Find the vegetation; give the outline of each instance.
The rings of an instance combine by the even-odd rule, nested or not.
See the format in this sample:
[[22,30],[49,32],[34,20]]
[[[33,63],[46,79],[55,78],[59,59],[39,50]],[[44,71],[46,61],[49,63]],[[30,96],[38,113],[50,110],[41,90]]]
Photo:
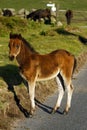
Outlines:
[[[41,8],[46,8],[46,4],[49,3],[49,0],[40,0],[42,1],[38,0],[32,0],[34,1],[30,0],[25,0],[27,1],[21,0],[14,0],[16,1],[9,0],[1,0],[0,3],[0,8],[8,8],[6,7],[11,8],[16,8],[14,9],[18,10],[22,8],[24,8],[30,10],[33,8],[38,8],[36,9]],[[64,1],[66,0],[51,0],[52,2],[57,4],[59,7],[59,9],[64,9],[62,10],[67,9],[78,10],[82,10],[86,11],[87,7],[86,4],[87,6],[87,1],[85,0],[81,1],[83,0],[71,0],[73,1],[68,0]]]

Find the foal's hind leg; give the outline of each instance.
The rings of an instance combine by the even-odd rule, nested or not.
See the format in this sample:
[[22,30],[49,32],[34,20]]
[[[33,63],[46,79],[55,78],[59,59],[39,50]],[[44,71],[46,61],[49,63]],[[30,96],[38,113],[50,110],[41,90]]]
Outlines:
[[58,92],[59,92],[57,101],[55,106],[53,110],[52,109],[52,113],[55,113],[58,108],[59,110],[59,108],[61,104],[62,99],[64,94],[65,87],[63,86],[64,84],[62,82],[62,78],[60,74],[56,77],[56,79],[58,86]]
[[71,102],[73,91],[73,86],[70,81],[67,86],[67,102],[66,107],[64,111],[64,115],[66,113],[67,114],[71,106]]

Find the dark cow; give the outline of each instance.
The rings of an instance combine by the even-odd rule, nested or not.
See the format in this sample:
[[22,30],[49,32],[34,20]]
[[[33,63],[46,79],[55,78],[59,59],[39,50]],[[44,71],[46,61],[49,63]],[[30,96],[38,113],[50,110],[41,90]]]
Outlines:
[[37,21],[35,20],[41,21],[41,17],[42,18],[46,21],[46,17],[48,20],[50,24],[51,20],[51,13],[50,9],[39,9],[37,10],[32,12],[28,15],[27,16],[27,20],[29,18],[35,21]]
[[8,17],[12,16],[12,14],[11,10],[7,9],[6,10],[2,10],[3,14],[3,16],[7,16]]
[[67,10],[65,14],[67,22],[67,25],[70,25],[71,24],[71,20],[73,16],[73,14],[72,10]]

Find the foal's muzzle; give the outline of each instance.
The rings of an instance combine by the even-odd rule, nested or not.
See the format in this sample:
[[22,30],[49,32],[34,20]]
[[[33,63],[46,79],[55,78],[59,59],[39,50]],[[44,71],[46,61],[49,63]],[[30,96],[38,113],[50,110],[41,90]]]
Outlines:
[[12,62],[14,60],[14,56],[9,56],[9,58]]

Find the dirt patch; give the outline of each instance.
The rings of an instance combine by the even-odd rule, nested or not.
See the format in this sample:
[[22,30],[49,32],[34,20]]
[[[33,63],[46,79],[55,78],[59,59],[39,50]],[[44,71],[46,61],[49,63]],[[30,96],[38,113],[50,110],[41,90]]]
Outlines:
[[[0,102],[0,129],[3,130],[10,130],[12,126],[11,126],[13,121],[14,122],[16,121],[14,120],[21,119],[27,117],[28,117],[29,113],[30,104],[29,99],[27,88],[28,87],[24,87],[24,84],[26,83],[22,83],[22,85],[20,85],[22,81],[22,80],[19,76],[17,72],[15,70],[14,77],[12,77],[12,75],[8,77],[8,75],[6,75],[7,73],[4,75],[6,76],[2,75],[1,74],[2,78],[0,81],[0,85],[2,86],[0,89],[0,99],[1,97]],[[56,91],[57,87],[55,80],[54,78],[53,80],[42,82],[38,82],[36,85],[36,98],[39,102],[43,102],[46,98],[47,96],[52,94]],[[78,72],[83,65],[84,65],[87,60],[86,61],[87,57],[87,52],[82,53],[80,56],[77,57],[77,66],[75,72],[75,73],[79,73]],[[9,80],[9,84],[7,81],[6,78],[7,76]],[[12,82],[13,80],[14,78],[14,83]],[[8,87],[9,85],[10,87],[10,88]]]

